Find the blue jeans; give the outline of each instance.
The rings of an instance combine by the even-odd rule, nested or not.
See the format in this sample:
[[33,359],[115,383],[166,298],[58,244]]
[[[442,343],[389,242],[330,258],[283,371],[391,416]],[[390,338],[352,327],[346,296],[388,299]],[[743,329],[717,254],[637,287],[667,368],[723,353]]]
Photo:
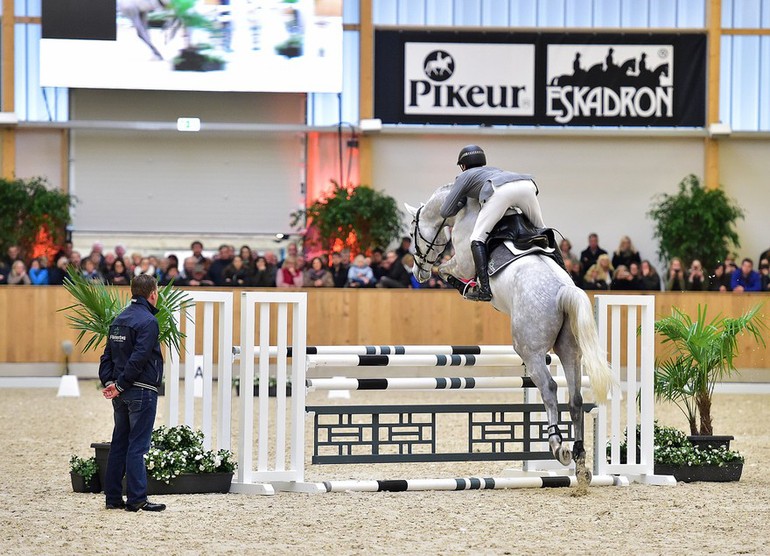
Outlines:
[[144,455],[149,451],[153,426],[156,414],[157,402],[157,393],[143,388],[134,387],[127,390],[112,400],[114,412],[114,427],[106,473],[104,489],[107,503],[121,503],[123,489],[122,484],[124,473],[126,477],[127,504],[139,504],[147,500],[147,479]]

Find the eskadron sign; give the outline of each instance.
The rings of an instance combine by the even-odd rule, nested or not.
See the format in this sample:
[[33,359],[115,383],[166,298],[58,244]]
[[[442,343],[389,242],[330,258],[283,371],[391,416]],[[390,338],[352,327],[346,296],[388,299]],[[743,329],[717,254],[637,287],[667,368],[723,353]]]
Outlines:
[[589,126],[677,126],[700,127],[705,124],[706,40],[704,34],[618,34],[471,32],[438,32],[377,30],[375,37],[375,115],[385,123]]

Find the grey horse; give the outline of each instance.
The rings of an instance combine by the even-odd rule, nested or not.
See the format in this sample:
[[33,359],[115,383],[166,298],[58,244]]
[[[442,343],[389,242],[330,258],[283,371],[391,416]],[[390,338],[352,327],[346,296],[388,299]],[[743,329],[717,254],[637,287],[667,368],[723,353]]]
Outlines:
[[[569,465],[571,457],[576,461],[578,481],[585,486],[592,476],[585,466],[584,431],[581,386],[582,368],[587,372],[596,402],[604,403],[613,380],[604,350],[600,344],[590,302],[584,291],[576,287],[566,272],[547,256],[531,255],[515,261],[491,277],[492,303],[495,308],[511,317],[512,345],[525,364],[527,372],[539,390],[545,406],[549,425],[549,445],[554,456],[562,465]],[[413,272],[419,282],[427,281],[444,248],[450,241],[448,226],[452,228],[451,241],[455,249],[454,257],[437,268],[443,278],[453,277],[465,280],[474,279],[475,269],[469,247],[471,234],[480,206],[476,199],[468,199],[467,204],[455,217],[441,219],[439,210],[452,184],[440,187],[420,209],[405,205],[413,217],[412,230],[416,261]],[[568,386],[570,414],[576,439],[571,452],[564,443],[558,427],[557,387],[546,364],[546,353],[552,349],[558,355],[563,365]]]
[[154,46],[150,38],[148,23],[148,14],[153,11],[164,8],[165,4],[165,0],[118,0],[117,5],[118,11],[125,17],[131,21],[140,39],[145,42],[152,52],[156,59],[161,60],[164,58],[159,50]]

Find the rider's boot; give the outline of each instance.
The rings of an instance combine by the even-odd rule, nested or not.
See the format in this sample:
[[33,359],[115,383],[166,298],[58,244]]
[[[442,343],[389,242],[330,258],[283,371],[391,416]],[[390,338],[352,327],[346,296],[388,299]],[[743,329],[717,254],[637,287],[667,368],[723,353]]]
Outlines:
[[488,257],[486,246],[484,242],[480,241],[471,241],[471,250],[476,269],[476,273],[478,282],[478,289],[465,296],[469,299],[477,301],[489,301],[493,298],[489,283],[489,276],[487,267]]

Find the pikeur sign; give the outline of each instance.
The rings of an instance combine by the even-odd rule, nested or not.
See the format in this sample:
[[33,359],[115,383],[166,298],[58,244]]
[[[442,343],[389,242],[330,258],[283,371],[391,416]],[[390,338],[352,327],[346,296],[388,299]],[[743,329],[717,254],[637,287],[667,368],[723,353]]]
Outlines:
[[[533,99],[535,62],[534,45],[435,43],[414,42],[405,44],[405,71],[404,112],[408,114],[433,114],[532,115],[534,111]],[[486,63],[478,63],[485,58]]]
[[705,119],[705,64],[706,40],[703,34],[624,34],[468,32],[438,32],[377,30],[375,37],[375,115],[385,123],[588,126],[703,126]]

